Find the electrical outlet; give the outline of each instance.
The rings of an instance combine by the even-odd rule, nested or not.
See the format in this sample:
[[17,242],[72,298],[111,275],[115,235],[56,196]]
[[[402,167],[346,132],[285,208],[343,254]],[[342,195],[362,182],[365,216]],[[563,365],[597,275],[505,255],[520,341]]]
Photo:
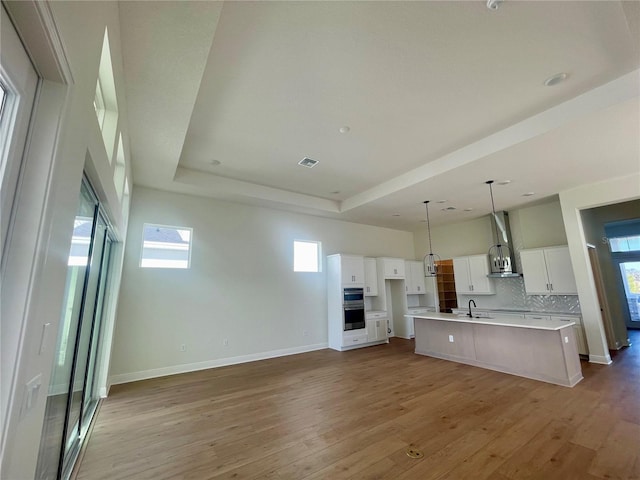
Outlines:
[[180,350],[181,352],[185,352],[186,350],[186,344],[181,344],[180,346]]
[[569,340],[567,336],[564,337],[565,343],[569,343]]
[[225,347],[229,345],[229,340],[227,339],[223,339],[223,344]]
[[450,343],[453,343],[454,341],[454,337],[453,335],[449,335],[448,338]]

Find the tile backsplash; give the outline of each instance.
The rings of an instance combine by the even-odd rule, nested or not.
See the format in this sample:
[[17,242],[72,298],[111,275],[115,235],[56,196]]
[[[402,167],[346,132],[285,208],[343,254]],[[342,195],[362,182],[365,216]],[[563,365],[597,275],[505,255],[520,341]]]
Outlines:
[[472,299],[476,302],[478,308],[495,309],[506,309],[540,311],[560,313],[573,313],[580,314],[580,307],[577,295],[526,295],[522,277],[518,278],[500,278],[494,279],[496,290],[496,295],[458,295],[458,304],[459,308],[465,308],[468,304],[469,300]]

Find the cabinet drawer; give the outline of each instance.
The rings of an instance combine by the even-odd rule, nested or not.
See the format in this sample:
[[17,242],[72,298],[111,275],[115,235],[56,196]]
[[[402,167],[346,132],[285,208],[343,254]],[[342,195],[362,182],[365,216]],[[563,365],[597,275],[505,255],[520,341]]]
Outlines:
[[365,333],[363,334],[353,335],[347,336],[343,336],[343,346],[345,347],[367,343],[367,334]]
[[581,318],[582,317],[576,316],[554,316],[551,316],[551,319],[554,320],[571,322],[575,322],[576,325],[582,325]]
[[377,312],[373,313],[367,312],[365,314],[365,318],[368,319],[377,319],[386,318],[387,315],[386,312]]

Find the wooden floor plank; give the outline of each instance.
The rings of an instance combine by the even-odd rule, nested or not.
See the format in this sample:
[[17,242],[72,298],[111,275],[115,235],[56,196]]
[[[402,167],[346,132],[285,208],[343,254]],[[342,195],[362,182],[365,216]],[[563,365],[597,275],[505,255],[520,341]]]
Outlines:
[[[640,433],[640,333],[634,346],[616,353],[613,366],[582,363],[585,379],[572,389],[413,354],[413,342],[394,338],[390,344],[346,352],[326,350],[115,386],[102,404],[76,478],[80,480],[149,480],[266,479],[276,480],[361,479],[479,479],[512,480],[525,478],[602,480],[611,478],[640,479],[638,448]],[[411,459],[406,453],[408,447],[424,451],[424,459]]]

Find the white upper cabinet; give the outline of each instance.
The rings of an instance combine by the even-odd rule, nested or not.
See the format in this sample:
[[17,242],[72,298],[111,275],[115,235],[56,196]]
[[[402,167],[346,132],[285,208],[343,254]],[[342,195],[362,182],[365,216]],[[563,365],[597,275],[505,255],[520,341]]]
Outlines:
[[386,279],[405,279],[405,260],[398,258],[391,258],[385,257],[383,258],[378,258],[378,268],[382,268],[383,276]]
[[489,264],[488,255],[477,255],[453,258],[454,277],[456,290],[457,294],[478,295],[482,295],[495,294],[495,288],[492,279],[488,278],[489,270]]
[[345,285],[357,287],[359,286],[364,287],[365,282],[364,259],[362,256],[346,255],[340,255],[340,263],[342,284]]
[[526,293],[530,295],[577,295],[577,289],[570,259],[568,247],[561,246],[538,249],[522,250],[520,253]]
[[364,259],[364,276],[365,280],[364,295],[367,296],[378,296],[378,285],[377,272],[376,259],[368,257]]
[[407,294],[426,294],[424,271],[424,264],[420,261],[405,261],[405,273],[406,277],[405,284]]

